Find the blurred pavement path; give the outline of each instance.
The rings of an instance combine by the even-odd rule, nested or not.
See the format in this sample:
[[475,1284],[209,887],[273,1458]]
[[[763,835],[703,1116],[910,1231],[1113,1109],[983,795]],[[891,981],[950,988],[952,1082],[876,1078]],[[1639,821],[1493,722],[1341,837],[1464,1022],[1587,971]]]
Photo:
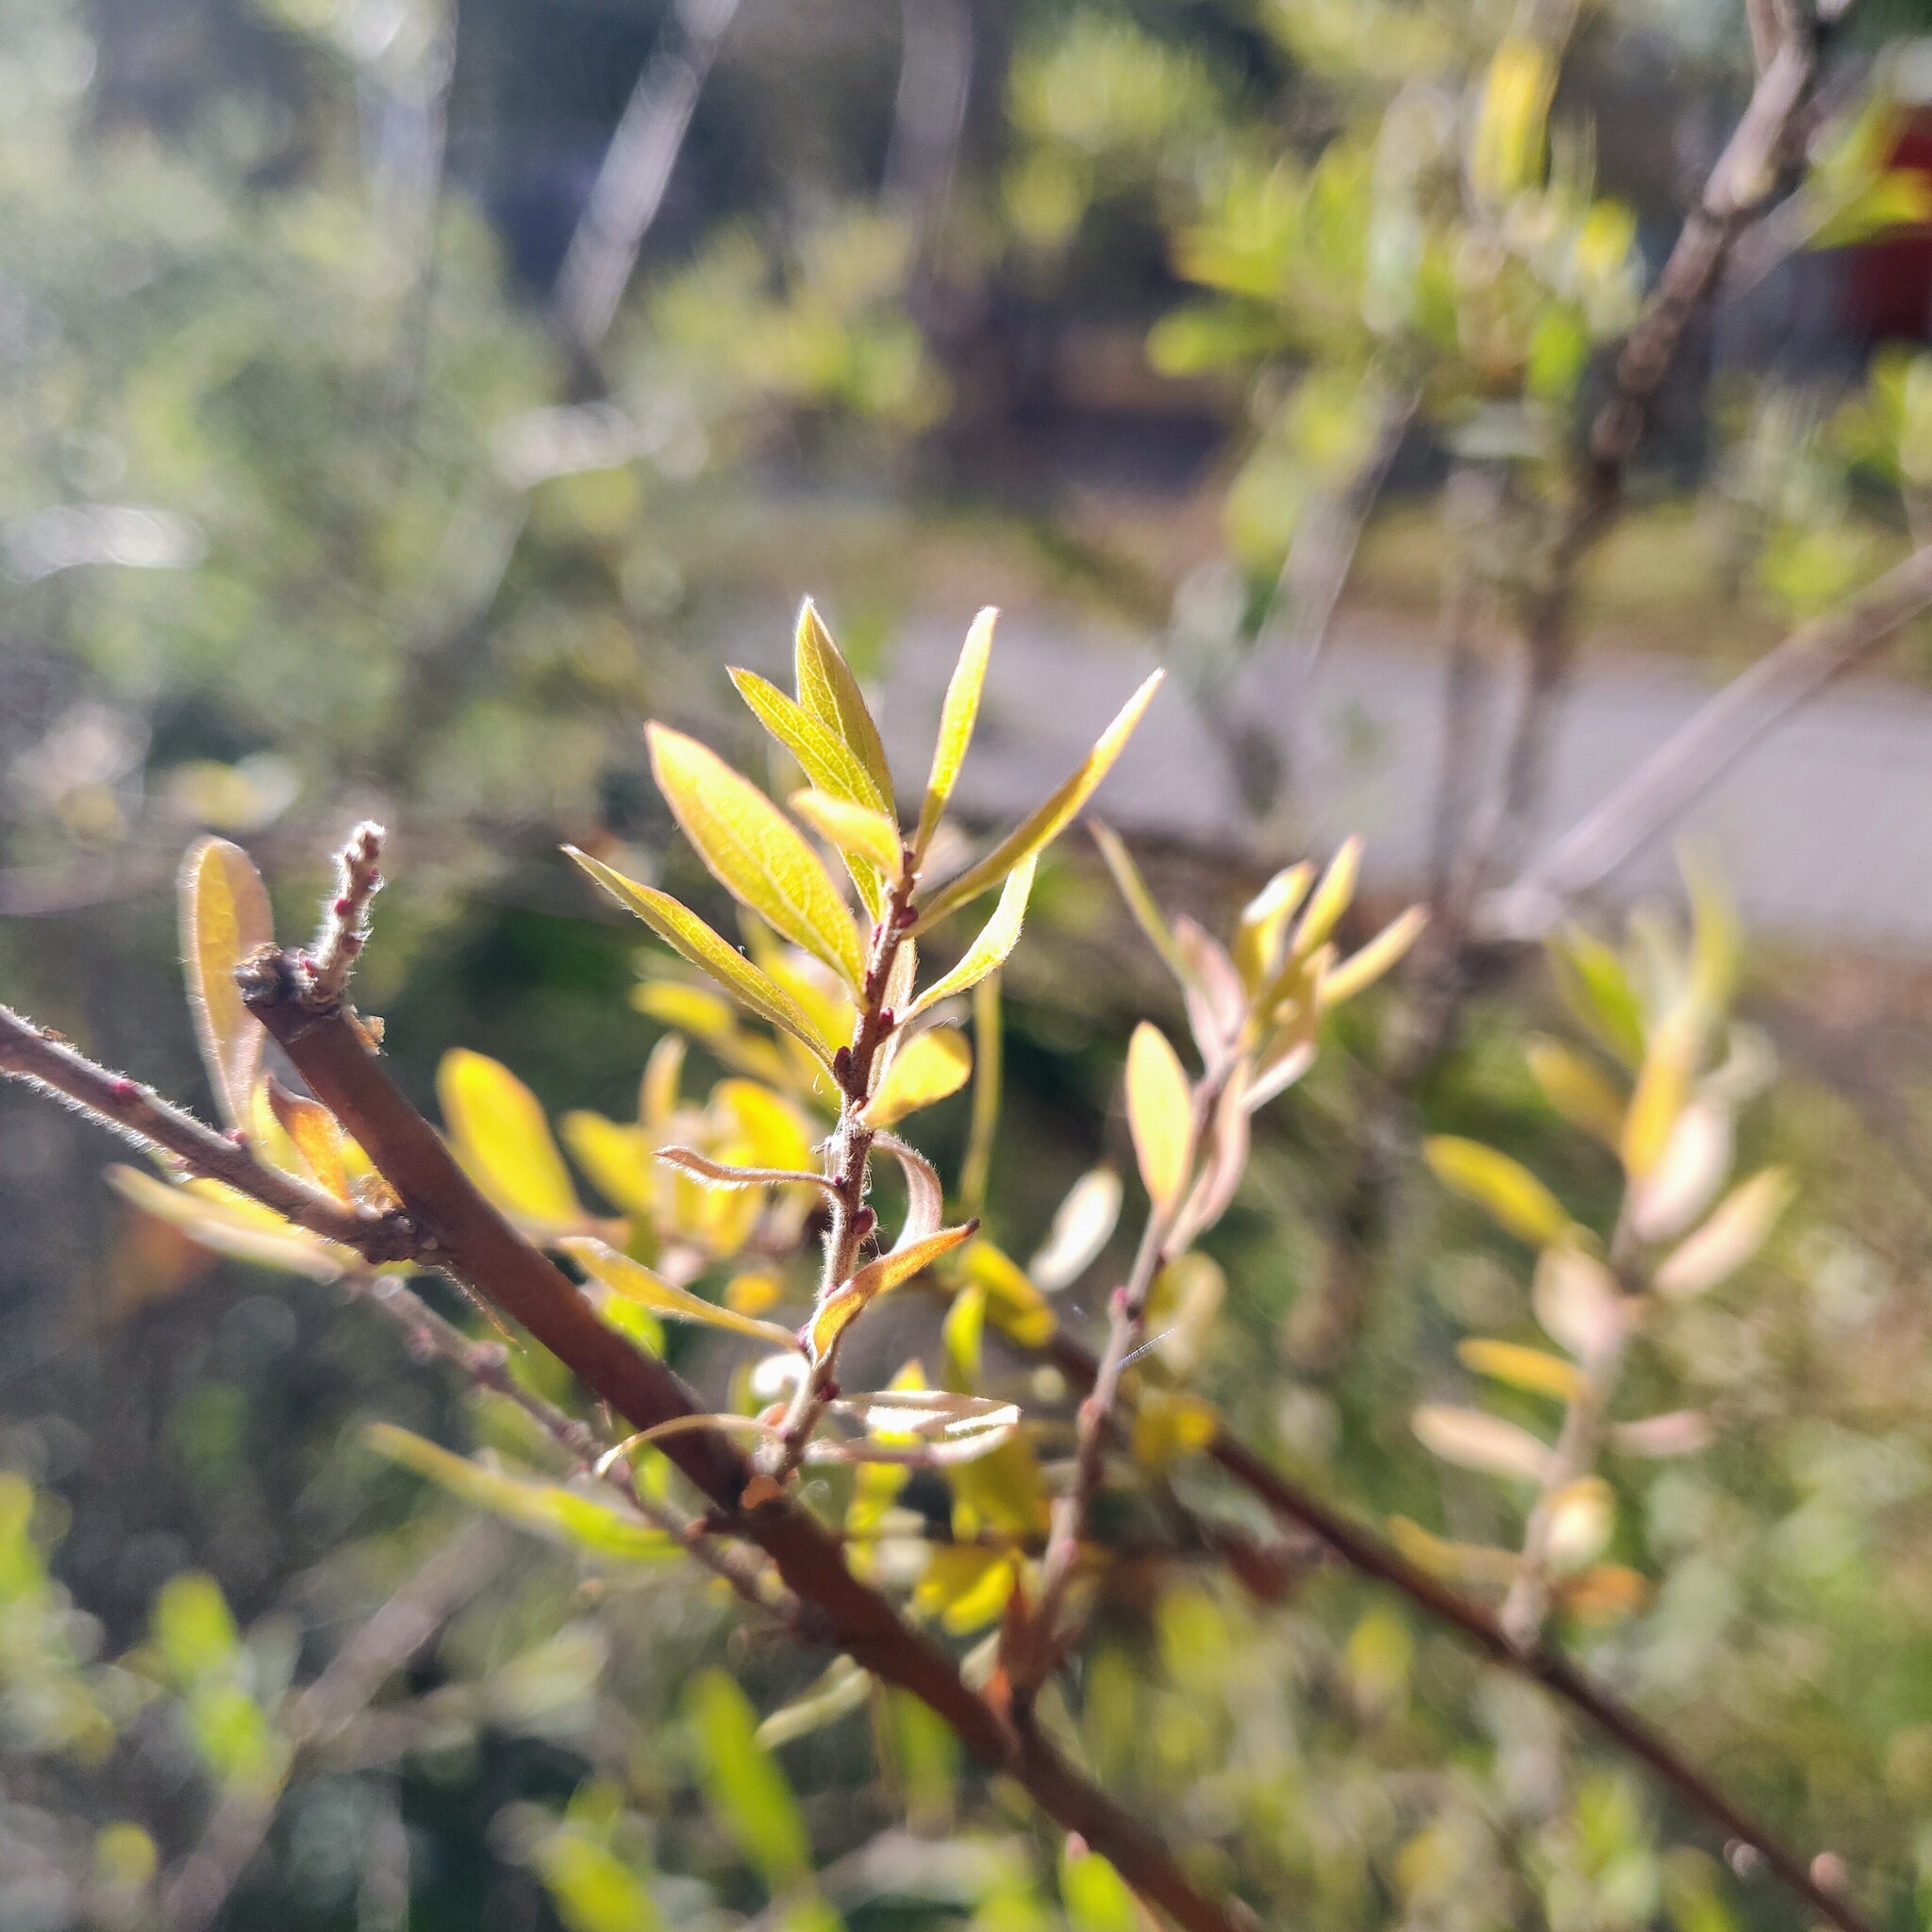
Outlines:
[[[1932,693],[1869,680],[1828,691],[1773,733],[1724,777],[1681,827],[1716,850],[1755,929],[1799,938],[1832,938],[1903,951],[1932,951]],[[1391,893],[1414,890],[1424,876],[1438,764],[1442,673],[1439,655],[1401,641],[1388,625],[1342,624],[1315,685],[1313,741],[1319,758],[1309,842],[1323,852],[1352,829],[1366,836],[1368,882]],[[963,808],[991,822],[1033,804],[1077,762],[1118,706],[1158,660],[1148,645],[1019,613],[1001,620],[978,735],[958,791]],[[1716,686],[1687,671],[1654,662],[1596,660],[1581,666],[1553,757],[1553,800],[1535,841],[1538,850],[1569,827],[1696,708]],[[1172,676],[1100,797],[1099,809],[1124,829],[1234,851],[1246,842],[1236,788],[1222,750]],[[924,771],[941,696],[970,613],[914,622],[904,634],[882,703],[887,741],[908,779]],[[1618,902],[1674,888],[1669,841],[1631,860],[1604,894]],[[1285,713],[1285,668],[1268,664],[1247,675],[1241,699],[1278,722]]]

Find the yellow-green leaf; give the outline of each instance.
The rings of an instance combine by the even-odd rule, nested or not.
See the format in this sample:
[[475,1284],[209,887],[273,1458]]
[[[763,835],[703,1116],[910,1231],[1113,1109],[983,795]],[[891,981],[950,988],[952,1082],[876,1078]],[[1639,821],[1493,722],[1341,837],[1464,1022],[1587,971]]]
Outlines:
[[906,1018],[911,1020],[942,1000],[971,989],[1005,963],[1020,935],[1037,868],[1037,853],[1024,857],[1006,878],[996,908],[957,964],[916,997]]
[[1474,1372],[1523,1391],[1568,1402],[1575,1400],[1585,1388],[1584,1377],[1574,1364],[1539,1349],[1497,1341],[1472,1339],[1457,1344],[1457,1357]]
[[891,813],[894,802],[889,765],[877,730],[856,679],[809,597],[802,603],[794,636],[794,665],[799,703],[803,708],[837,736],[858,758],[876,787],[879,808]]
[[272,912],[263,882],[246,854],[230,841],[206,838],[186,855],[179,879],[180,933],[186,975],[199,1044],[218,1107],[230,1127],[247,1125],[250,1098],[265,1039],[264,1029],[245,1007],[233,974],[237,964],[257,947],[274,941]]
[[766,796],[697,741],[657,724],[647,726],[651,761],[658,784],[687,837],[719,882],[778,932],[824,960],[855,988],[862,981],[863,963],[853,918],[820,859],[799,832]]
[[879,811],[822,791],[808,790],[793,793],[789,801],[794,812],[849,858],[857,858],[891,879],[896,877],[902,861],[899,829]]
[[1350,957],[1331,968],[1321,977],[1318,1002],[1324,1009],[1337,1007],[1374,985],[1407,955],[1427,924],[1427,911],[1420,907],[1411,907]]
[[888,1253],[864,1266],[824,1300],[812,1320],[809,1334],[812,1356],[824,1361],[847,1324],[872,1301],[915,1276],[943,1254],[971,1238],[978,1224],[970,1223],[943,1229]]
[[816,789],[883,813],[886,798],[863,762],[840,735],[765,679],[748,671],[734,669],[728,673],[735,687],[768,732],[792,756]]
[[649,1269],[591,1237],[566,1239],[558,1243],[589,1274],[620,1296],[660,1316],[701,1324],[759,1341],[768,1346],[797,1352],[798,1339],[783,1326],[742,1314],[664,1281]]
[[1280,968],[1285,948],[1285,927],[1304,901],[1314,876],[1313,863],[1305,860],[1277,872],[1242,909],[1237,926],[1233,956],[1243,982],[1251,993],[1259,990]]
[[1554,1039],[1532,1039],[1525,1051],[1530,1071],[1552,1108],[1566,1120],[1614,1149],[1621,1144],[1625,1101],[1616,1086],[1585,1057]]
[[1329,938],[1353,900],[1359,873],[1362,841],[1353,835],[1341,844],[1312,894],[1295,932],[1292,950],[1295,958],[1307,959]]
[[1636,1068],[1644,1057],[1644,1030],[1641,1007],[1624,963],[1615,951],[1583,928],[1573,926],[1550,941],[1550,957],[1559,994],[1578,1021],[1626,1067]]
[[335,1117],[321,1103],[294,1093],[271,1077],[265,1083],[270,1108],[318,1185],[344,1206],[351,1205],[352,1195],[345,1158],[344,1136]]
[[108,1182],[134,1206],[174,1226],[206,1248],[253,1264],[299,1274],[323,1283],[337,1280],[360,1259],[356,1255],[299,1227],[233,1190],[208,1180],[172,1185],[143,1171],[116,1163],[107,1170]]
[[1657,1027],[1640,1070],[1625,1118],[1620,1150],[1630,1181],[1641,1182],[1652,1172],[1669,1144],[1688,1093],[1698,1044],[1696,1023],[1687,1008],[1681,1008]]
[[1795,1185],[1786,1169],[1768,1167],[1733,1189],[1700,1227],[1688,1237],[1657,1269],[1653,1282],[1657,1292],[1672,1298],[1687,1298],[1706,1291],[1724,1281],[1758,1251],[1795,1195]]
[[756,1739],[769,1751],[813,1733],[864,1707],[872,1695],[874,1679],[849,1657],[841,1655],[804,1691],[766,1716],[757,1728]]
[[799,1040],[828,1068],[834,1050],[797,1002],[770,977],[673,896],[630,879],[575,847],[565,846],[566,853],[616,902],[644,920],[676,951],[704,970],[756,1014]]
[[1176,1206],[1189,1178],[1193,1154],[1191,1089],[1178,1057],[1160,1030],[1148,1022],[1141,1022],[1130,1040],[1125,1082],[1127,1114],[1141,1174],[1151,1200],[1162,1211]]
[[1397,1515],[1389,1520],[1390,1540],[1410,1563],[1433,1575],[1455,1582],[1507,1588],[1513,1580],[1521,1560],[1514,1553],[1491,1547],[1452,1541],[1437,1537],[1408,1518]]
[[984,1291],[987,1314],[996,1327],[1023,1346],[1038,1348],[1052,1337],[1058,1320],[1038,1287],[1011,1257],[984,1237],[974,1241],[962,1253],[958,1266],[966,1280]]
[[1424,1158],[1443,1185],[1480,1206],[1509,1232],[1536,1247],[1573,1244],[1582,1234],[1552,1192],[1529,1172],[1505,1155],[1482,1143],[1454,1136],[1431,1136],[1424,1143]]
[[463,1500],[552,1541],[579,1548],[596,1556],[626,1561],[658,1560],[678,1554],[678,1544],[663,1531],[625,1513],[622,1508],[551,1484],[514,1476],[460,1457],[395,1425],[378,1423],[369,1426],[365,1439],[376,1452]]
[[867,1126],[891,1127],[911,1112],[939,1102],[959,1090],[971,1075],[972,1050],[964,1035],[956,1028],[939,1026],[915,1036],[899,1049],[862,1115]]
[[950,799],[974,732],[997,615],[995,608],[982,608],[970,628],[943,702],[928,784],[919,821],[914,850],[922,857],[928,847]]
[[626,1214],[649,1216],[656,1207],[653,1141],[640,1125],[617,1123],[589,1110],[575,1110],[562,1116],[559,1123],[564,1142],[583,1172],[612,1205]]
[[1028,1264],[1027,1274],[1043,1291],[1054,1293],[1067,1287],[1096,1258],[1117,1226],[1124,1200],[1124,1189],[1119,1174],[1105,1166],[1090,1170],[1074,1184],[1055,1213],[1046,1241]]
[[586,1218],[541,1107],[530,1091],[502,1063],[468,1049],[453,1049],[444,1056],[437,1074],[438,1098],[457,1158],[491,1200],[514,1219],[548,1227],[576,1226]]
[[1415,1410],[1411,1424],[1417,1437],[1430,1452],[1446,1461],[1482,1473],[1543,1481],[1553,1465],[1553,1455],[1546,1444],[1515,1424],[1475,1410],[1441,1405],[1426,1405]]
[[1169,924],[1122,839],[1108,826],[1097,819],[1090,821],[1090,830],[1135,921],[1177,980],[1185,986],[1189,981],[1191,970]]
[[1112,767],[1161,682],[1162,673],[1155,672],[1130,698],[1074,773],[990,854],[947,884],[922,910],[912,930],[917,934],[1001,882],[1021,861],[1043,849],[1081,809]]

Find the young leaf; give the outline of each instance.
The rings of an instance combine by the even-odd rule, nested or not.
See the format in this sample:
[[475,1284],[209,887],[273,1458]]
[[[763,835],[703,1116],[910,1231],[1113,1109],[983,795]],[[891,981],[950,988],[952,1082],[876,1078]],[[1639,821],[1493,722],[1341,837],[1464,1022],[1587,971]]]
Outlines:
[[700,1778],[709,1808],[774,1893],[788,1895],[810,1875],[811,1849],[806,1823],[788,1781],[758,1738],[756,1714],[741,1687],[721,1670],[707,1670],[691,1684],[687,1711],[701,1746]]
[[1424,1405],[1414,1411],[1411,1427],[1424,1445],[1441,1459],[1485,1474],[1544,1481],[1553,1464],[1552,1453],[1542,1441],[1516,1424],[1475,1410],[1441,1405]]
[[185,972],[199,1045],[218,1107],[229,1127],[246,1126],[251,1095],[266,1036],[259,1023],[246,1008],[234,977],[234,967],[257,947],[274,941],[272,911],[261,878],[244,851],[227,841],[206,838],[192,848],[183,862],[178,888],[181,941]]
[[677,1545],[663,1532],[599,1500],[550,1484],[513,1476],[455,1455],[407,1430],[385,1423],[369,1426],[365,1439],[377,1453],[423,1476],[459,1498],[552,1541],[576,1547],[593,1555],[625,1561],[657,1560],[677,1554]]
[[1571,1403],[1585,1391],[1584,1377],[1574,1364],[1538,1349],[1497,1341],[1471,1339],[1457,1344],[1457,1357],[1474,1372],[1520,1390]]
[[1042,850],[1082,808],[1112,767],[1161,682],[1163,674],[1156,671],[1130,698],[1074,773],[990,854],[947,884],[922,910],[911,930],[916,935],[998,884],[1022,861]]
[[1583,1056],[1557,1041],[1540,1037],[1529,1041],[1525,1056],[1532,1074],[1552,1108],[1567,1121],[1616,1150],[1621,1144],[1625,1101],[1615,1086]]
[[573,1110],[560,1117],[559,1125],[565,1146],[596,1188],[615,1208],[627,1214],[648,1216],[656,1211],[657,1192],[652,1167],[654,1155],[653,1137],[640,1125],[617,1123],[589,1110]]
[[1757,1252],[1796,1193],[1788,1171],[1774,1167],[1763,1170],[1733,1189],[1702,1225],[1690,1235],[1657,1268],[1652,1283],[1657,1293],[1673,1299],[1684,1299],[1702,1293],[1724,1281]]
[[943,1210],[943,1191],[937,1171],[923,1155],[890,1132],[880,1132],[874,1143],[877,1150],[898,1161],[908,1188],[908,1208],[906,1220],[895,1246],[902,1250],[939,1232]]
[[1136,1028],[1129,1044],[1125,1087],[1128,1120],[1142,1182],[1158,1210],[1174,1208],[1189,1177],[1192,1162],[1192,1103],[1190,1083],[1176,1055],[1159,1029],[1144,1020]]
[[1207,1137],[1206,1159],[1169,1240],[1174,1250],[1186,1249],[1217,1224],[1231,1205],[1248,1165],[1251,1147],[1251,1117],[1241,1062],[1230,1073],[1216,1105]]
[[780,1325],[746,1316],[667,1283],[642,1265],[592,1238],[583,1237],[562,1240],[558,1245],[597,1280],[617,1294],[661,1316],[693,1322],[755,1339],[770,1346],[796,1352],[799,1346],[796,1337]]
[[959,1265],[961,1273],[972,1285],[983,1291],[987,1314],[996,1326],[1023,1347],[1042,1347],[1058,1327],[1058,1318],[1039,1289],[1014,1260],[983,1236],[963,1251]]
[[1552,1192],[1524,1167],[1493,1148],[1464,1138],[1440,1135],[1426,1138],[1423,1150],[1428,1165],[1445,1186],[1484,1208],[1506,1229],[1534,1247],[1573,1245],[1582,1234]]
[[1360,838],[1353,835],[1340,847],[1311,896],[1294,935],[1292,953],[1297,958],[1307,958],[1329,938],[1353,900],[1359,872],[1362,844]]
[[975,1222],[943,1229],[891,1251],[862,1267],[821,1304],[809,1328],[810,1352],[815,1360],[825,1360],[846,1325],[872,1301],[915,1276],[942,1255],[971,1238],[976,1227]]
[[1406,910],[1359,949],[1324,974],[1320,985],[1319,999],[1323,1008],[1334,1008],[1374,984],[1405,958],[1427,924],[1427,913],[1424,908],[1413,907]]
[[1572,927],[1550,941],[1550,957],[1560,996],[1582,1025],[1622,1063],[1634,1070],[1644,1058],[1644,1032],[1641,1007],[1624,964],[1614,950],[1580,927]]
[[1678,1123],[1689,1090],[1698,1045],[1696,1022],[1688,1008],[1682,1005],[1657,1028],[1640,1069],[1625,1117],[1620,1150],[1626,1173],[1632,1183],[1641,1183],[1660,1161]]
[[492,1202],[514,1219],[546,1227],[580,1225],[586,1218],[541,1106],[529,1090],[498,1061],[463,1048],[445,1053],[437,1074],[438,1098],[457,1158]]
[[344,1137],[339,1122],[321,1103],[294,1093],[271,1076],[265,1081],[268,1103],[275,1118],[292,1143],[316,1183],[346,1207],[353,1199],[345,1158]]
[[576,848],[568,846],[563,849],[612,899],[645,921],[676,951],[710,974],[750,1010],[801,1041],[828,1069],[833,1059],[833,1048],[794,998],[674,897],[630,879]]
[[1520,1568],[1520,1559],[1515,1553],[1491,1547],[1452,1541],[1437,1537],[1407,1517],[1392,1516],[1388,1523],[1390,1541],[1407,1560],[1426,1573],[1448,1581],[1507,1589]]
[[794,666],[799,705],[844,743],[870,775],[877,791],[879,808],[891,815],[894,800],[890,771],[878,732],[853,673],[808,597],[802,604],[794,635]]
[[1708,1446],[1715,1438],[1715,1430],[1708,1417],[1697,1410],[1674,1410],[1614,1425],[1609,1432],[1609,1444],[1620,1453],[1649,1458],[1667,1458],[1696,1453]]
[[1190,968],[1164,916],[1122,839],[1104,823],[1096,819],[1090,822],[1090,830],[1135,921],[1178,982],[1186,985]]
[[324,1283],[339,1280],[359,1259],[349,1251],[301,1229],[233,1190],[208,1180],[173,1185],[145,1171],[116,1163],[106,1170],[108,1182],[134,1206],[175,1227],[204,1247],[256,1265],[296,1273]]
[[756,1740],[770,1751],[820,1730],[866,1706],[874,1690],[874,1677],[842,1654],[802,1693],[772,1712],[757,1726]]
[[901,864],[899,829],[880,812],[821,791],[805,791],[793,793],[789,801],[794,812],[846,857],[877,870],[889,879],[896,877]]
[[712,1186],[738,1189],[766,1186],[805,1185],[826,1191],[831,1185],[825,1176],[811,1170],[741,1165],[718,1161],[691,1147],[673,1145],[657,1149],[654,1158],[677,1168]]
[[966,1083],[972,1069],[972,1050],[964,1035],[954,1027],[937,1026],[912,1037],[900,1048],[861,1116],[868,1126],[892,1127],[908,1114],[948,1097]]
[[1234,945],[1234,960],[1250,993],[1256,992],[1281,969],[1286,926],[1305,899],[1315,874],[1312,862],[1305,860],[1277,872],[1241,911]]
[[1731,1170],[1734,1148],[1732,1109],[1704,1099],[1695,1099],[1682,1108],[1660,1157],[1645,1177],[1630,1189],[1629,1208],[1632,1230],[1642,1241],[1659,1241],[1680,1234],[1708,1208]]
[[863,962],[852,917],[820,859],[791,822],[759,791],[699,741],[655,723],[646,728],[651,759],[657,781],[689,840],[716,878],[776,931],[826,962],[856,989],[863,978]]
[[1007,878],[993,912],[958,962],[915,998],[905,1019],[911,1020],[944,999],[971,989],[997,969],[1010,954],[1020,935],[1037,868],[1037,854],[1028,854],[1018,862]]
[[928,784],[922,808],[915,841],[915,854],[922,858],[931,842],[954,790],[975,724],[997,611],[990,607],[980,611],[970,628],[943,702]]
[[1551,1567],[1560,1574],[1578,1571],[1600,1556],[1609,1541],[1615,1523],[1615,1496],[1610,1485],[1598,1475],[1580,1477],[1555,1491],[1549,1499],[1545,1547]]
[[1617,1341],[1624,1324],[1622,1295],[1614,1276],[1602,1261],[1574,1248],[1551,1247],[1540,1257],[1532,1290],[1532,1302],[1537,1320],[1548,1335],[1582,1362],[1594,1361]]
[[792,756],[814,787],[826,793],[884,814],[886,799],[868,769],[842,738],[765,679],[748,671],[734,669],[728,673],[736,689],[769,733]]
[[1066,1288],[1096,1258],[1118,1224],[1124,1192],[1120,1175],[1108,1167],[1091,1169],[1075,1182],[1056,1211],[1046,1241],[1028,1262],[1026,1273],[1040,1289],[1051,1294]]

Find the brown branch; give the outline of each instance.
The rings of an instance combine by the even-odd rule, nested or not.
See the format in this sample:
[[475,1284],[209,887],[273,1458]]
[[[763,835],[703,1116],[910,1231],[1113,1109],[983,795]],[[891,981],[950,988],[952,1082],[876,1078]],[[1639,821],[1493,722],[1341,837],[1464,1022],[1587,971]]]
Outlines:
[[1908,622],[1932,606],[1932,544],[1910,556],[1843,609],[1814,620],[1798,630],[1711,699],[1513,885],[1491,897],[1482,911],[1485,936],[1526,940],[1549,931],[1567,902],[1597,886],[1688,808],[1779,721],[1834,679],[1849,672]]
[[[1543,1685],[1645,1765],[1690,1807],[1738,1842],[1757,1851],[1784,1886],[1844,1932],[1873,1932],[1859,1913],[1845,1899],[1818,1882],[1807,1861],[1725,1796],[1708,1777],[1686,1762],[1668,1740],[1546,1643],[1525,1652],[1512,1643],[1492,1613],[1412,1564],[1381,1539],[1280,1474],[1224,1426],[1206,1453],[1283,1523],[1311,1533],[1353,1570],[1393,1588],[1427,1615],[1459,1632],[1499,1666]],[[1074,1386],[1091,1388],[1098,1364],[1090,1350],[1062,1333],[1047,1343],[1046,1355]]]
[[[341,1011],[316,1014],[300,1004],[298,974],[287,955],[264,948],[240,972],[244,996],[314,1092],[361,1145],[427,1237],[439,1263],[524,1328],[633,1427],[641,1430],[703,1413],[695,1398],[669,1368],[603,1323],[570,1281],[477,1191],[427,1123],[408,1105]],[[733,1530],[759,1545],[774,1561],[786,1586],[824,1615],[838,1645],[876,1676],[917,1696],[951,1725],[974,1755],[1020,1782],[1051,1817],[1108,1857],[1127,1883],[1190,1932],[1238,1932],[1238,1907],[1199,1891],[1158,1839],[1080,1774],[1037,1732],[1013,1726],[964,1684],[953,1660],[846,1567],[839,1542],[807,1512],[784,1498],[741,1507],[753,1469],[735,1445],[715,1428],[689,1428],[664,1438],[663,1450]]]
[[66,1099],[143,1148],[157,1148],[172,1156],[193,1174],[230,1185],[309,1231],[353,1250],[377,1264],[413,1257],[418,1248],[419,1233],[404,1216],[358,1211],[287,1174],[258,1162],[245,1142],[218,1132],[130,1078],[115,1074],[87,1058],[52,1029],[41,1029],[8,1008],[0,1005],[0,1072]]

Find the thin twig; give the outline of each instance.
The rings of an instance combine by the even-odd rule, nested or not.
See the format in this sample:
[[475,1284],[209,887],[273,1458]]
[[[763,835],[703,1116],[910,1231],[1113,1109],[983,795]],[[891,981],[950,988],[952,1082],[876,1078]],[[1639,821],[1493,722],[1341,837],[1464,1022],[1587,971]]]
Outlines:
[[370,907],[382,883],[380,865],[385,828],[372,821],[364,821],[356,827],[336,858],[338,874],[336,893],[325,908],[322,925],[312,948],[313,973],[305,997],[317,1006],[333,1006],[341,1000],[356,960],[368,938]]
[[[1541,1683],[1644,1764],[1691,1808],[1731,1839],[1757,1850],[1782,1884],[1843,1932],[1874,1932],[1853,1905],[1814,1879],[1809,1863],[1724,1795],[1708,1777],[1683,1759],[1672,1743],[1549,1645],[1520,1651],[1489,1610],[1413,1565],[1384,1541],[1278,1473],[1224,1425],[1206,1453],[1284,1524],[1311,1533],[1353,1570],[1393,1588],[1426,1614],[1468,1638],[1497,1665]],[[1062,1332],[1047,1343],[1046,1355],[1075,1388],[1091,1387],[1099,1365],[1091,1351]]]

